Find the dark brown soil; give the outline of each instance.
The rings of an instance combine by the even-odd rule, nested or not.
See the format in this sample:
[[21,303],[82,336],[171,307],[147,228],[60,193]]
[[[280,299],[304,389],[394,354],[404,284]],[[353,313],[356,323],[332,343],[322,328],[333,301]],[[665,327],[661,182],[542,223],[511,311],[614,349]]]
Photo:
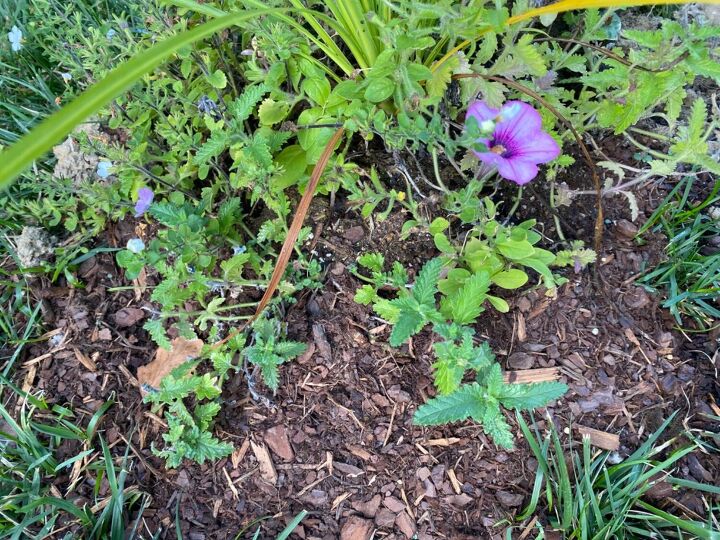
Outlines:
[[[178,470],[166,470],[149,448],[163,433],[162,421],[143,404],[134,378],[137,368],[151,361],[156,348],[138,323],[120,328],[115,317],[121,309],[147,305],[149,294],[137,299],[132,289],[109,293],[108,288],[127,285],[110,255],[99,255],[82,265],[83,289],[39,286],[36,294],[44,299],[47,330],[57,329],[63,340],[40,343],[28,351],[19,379],[45,392],[49,400],[89,416],[108,399],[116,400],[101,429],[116,455],[122,455],[130,440],[133,460],[128,482],[153,496],[144,516],[143,531],[164,530],[160,538],[175,538],[176,507],[184,538],[195,540],[251,537],[259,517],[274,516],[263,523],[263,537],[272,538],[301,508],[311,512],[292,538],[361,540],[363,530],[376,530],[376,538],[504,538],[504,527],[494,524],[519,512],[531,489],[537,464],[521,439],[515,451],[501,451],[471,422],[435,429],[415,428],[410,420],[416,408],[432,395],[430,334],[422,334],[398,351],[387,344],[389,328],[368,309],[352,301],[359,282],[347,270],[360,252],[377,251],[416,270],[435,253],[427,234],[398,240],[404,216],[398,214],[370,229],[352,212],[336,214],[323,224],[316,250],[328,263],[324,288],[315,294],[303,293],[286,314],[291,338],[309,343],[308,353],[283,367],[281,388],[270,409],[249,399],[246,383],[240,375],[227,384],[217,434],[237,447],[233,457],[200,466],[187,463]],[[569,280],[552,298],[535,286],[512,299],[513,307],[507,316],[489,311],[477,327],[507,369],[558,368],[572,390],[547,411],[561,429],[583,425],[620,435],[620,455],[627,454],[675,410],[679,412],[668,436],[686,427],[710,427],[699,413],[712,413],[711,405],[720,400],[717,378],[717,335],[679,333],[653,297],[633,283],[643,269],[662,255],[663,239],[651,237],[644,246],[637,245],[624,198],[607,200],[605,243],[596,268],[566,275]],[[594,215],[593,197],[586,197],[572,207],[559,209],[567,238],[591,239]],[[679,474],[704,483],[720,477],[720,460],[698,452],[684,459]],[[553,237],[553,220],[538,200],[547,200],[543,182],[538,180],[516,219],[539,214],[547,236]],[[278,477],[275,486],[262,480],[251,444],[268,444]],[[702,502],[690,492],[666,494],[703,516]],[[591,189],[589,173],[581,163],[564,181]],[[92,484],[80,484],[67,496],[81,504],[92,499]],[[122,245],[134,227],[128,222],[109,232],[110,243]],[[660,196],[649,190],[638,195],[642,211],[649,214]],[[79,353],[97,364],[94,372],[78,360]],[[56,484],[63,494],[69,478],[59,477]]]

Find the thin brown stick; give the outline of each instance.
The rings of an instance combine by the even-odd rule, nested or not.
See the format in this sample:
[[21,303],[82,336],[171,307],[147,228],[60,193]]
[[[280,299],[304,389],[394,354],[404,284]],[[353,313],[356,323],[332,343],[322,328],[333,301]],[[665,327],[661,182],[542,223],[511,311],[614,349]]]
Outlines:
[[533,98],[544,106],[570,130],[580,147],[584,159],[590,168],[594,186],[596,193],[596,203],[597,213],[594,231],[594,248],[597,253],[600,253],[602,246],[603,224],[604,216],[602,198],[602,186],[596,166],[586,146],[582,140],[579,134],[570,121],[566,118],[546,100],[536,92],[514,81],[502,77],[492,76],[475,73],[468,74],[459,74],[453,75],[453,79],[470,78],[483,78],[504,84],[513,88]]
[[334,149],[344,132],[343,128],[339,128],[334,134],[326,146],[319,160],[314,167],[312,174],[297,208],[287,235],[280,252],[279,256],[265,292],[257,307],[254,316],[222,340],[213,345],[214,350],[240,333],[259,316],[268,304],[277,289],[291,257],[294,247],[315,192],[318,183],[326,167]]

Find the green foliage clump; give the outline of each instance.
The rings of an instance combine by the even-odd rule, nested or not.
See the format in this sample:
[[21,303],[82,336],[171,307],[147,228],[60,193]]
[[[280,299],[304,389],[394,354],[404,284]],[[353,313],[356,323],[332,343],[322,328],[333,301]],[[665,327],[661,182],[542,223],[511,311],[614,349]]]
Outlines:
[[[378,314],[393,324],[390,345],[399,346],[431,323],[434,332],[443,340],[432,345],[437,359],[433,365],[435,386],[439,395],[417,409],[414,420],[418,425],[438,425],[470,418],[478,422],[499,446],[509,448],[513,446],[510,428],[503,416],[500,406],[520,410],[537,408],[562,396],[567,391],[567,385],[552,382],[535,384],[505,384],[501,370],[486,342],[476,347],[473,340],[474,332],[467,325],[475,321],[484,309],[483,304],[489,300],[490,276],[486,271],[480,271],[465,279],[463,284],[448,294],[439,289],[440,277],[443,267],[443,258],[432,259],[419,272],[411,289],[406,291],[403,281],[393,283],[398,288],[397,298],[389,300],[380,297],[376,289],[391,275],[382,273],[383,257],[377,254],[364,254],[357,262],[371,270],[374,285],[365,285],[356,293],[356,301],[371,303]],[[465,384],[461,383],[468,371],[475,372],[476,382]],[[439,306],[436,297],[438,292],[443,294]]]

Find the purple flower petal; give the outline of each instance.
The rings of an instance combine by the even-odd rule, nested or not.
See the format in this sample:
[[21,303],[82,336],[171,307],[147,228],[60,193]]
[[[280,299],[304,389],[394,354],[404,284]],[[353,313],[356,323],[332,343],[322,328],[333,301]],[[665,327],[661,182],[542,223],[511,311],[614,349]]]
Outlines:
[[538,173],[538,169],[537,165],[529,161],[523,161],[516,159],[502,159],[498,164],[498,172],[501,176],[518,184],[519,185],[524,185],[528,183],[536,177]]
[[[542,121],[539,113],[531,106],[523,102],[517,101],[511,101],[506,103],[501,111],[501,120],[498,122],[495,133],[497,138],[503,138],[508,137],[516,140],[525,138],[530,139],[536,136],[542,129]],[[519,110],[510,118],[502,118],[502,111],[510,107],[514,108],[519,107]]]
[[542,131],[533,138],[523,142],[518,154],[524,161],[532,161],[536,163],[546,163],[556,158],[560,153],[560,148],[554,139],[549,135]]
[[154,192],[149,188],[145,187],[138,190],[138,197],[137,201],[135,205],[135,217],[139,217],[143,215],[149,208],[152,202],[154,197]]
[[469,106],[467,111],[466,116],[471,116],[477,119],[479,124],[486,120],[493,120],[497,117],[501,110],[488,107],[484,102],[480,101],[476,101]]

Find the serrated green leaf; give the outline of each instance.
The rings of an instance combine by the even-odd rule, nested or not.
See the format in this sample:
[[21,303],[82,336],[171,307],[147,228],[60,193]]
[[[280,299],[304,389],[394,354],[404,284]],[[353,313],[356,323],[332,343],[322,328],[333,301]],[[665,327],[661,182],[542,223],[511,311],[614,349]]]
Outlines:
[[210,402],[197,405],[193,411],[193,415],[199,428],[202,430],[208,430],[214,418],[220,410],[220,404],[216,402]]
[[217,378],[208,372],[200,377],[195,391],[198,399],[212,399],[217,397],[220,395],[221,391],[218,385]]
[[292,359],[304,353],[307,347],[304,343],[289,341],[282,341],[275,344],[274,349],[274,353],[280,356],[285,361]]
[[436,361],[432,366],[434,370],[434,384],[440,395],[447,395],[457,390],[462,381],[465,370],[463,366],[460,366],[456,360],[451,358],[447,358]]
[[276,392],[279,386],[279,373],[278,369],[276,365],[272,363],[266,363],[261,365],[261,372],[264,383],[274,392]]
[[446,424],[452,422],[464,420],[470,417],[482,418],[485,408],[482,398],[482,389],[476,382],[462,386],[452,394],[435,397],[419,407],[414,415],[413,422],[417,425],[425,426]]
[[419,311],[411,311],[401,309],[398,318],[393,327],[389,342],[393,346],[398,347],[404,343],[411,336],[420,331],[427,322]]
[[550,402],[558,399],[564,395],[568,389],[567,385],[559,382],[542,382],[531,384],[503,384],[499,391],[494,393],[494,396],[507,408],[522,410],[526,410],[544,406]]
[[482,271],[472,275],[466,280],[461,288],[448,299],[448,304],[453,321],[460,325],[469,324],[475,320],[483,310],[482,306],[487,298],[487,293],[490,283],[490,279],[487,273]]
[[530,74],[537,76],[543,76],[547,73],[547,69],[543,55],[538,50],[536,45],[532,44],[533,35],[528,33],[523,35],[511,49],[514,55],[523,62]]
[[379,253],[366,253],[357,258],[358,264],[374,272],[380,273],[383,269],[385,262],[384,256]]
[[262,125],[266,125],[271,126],[283,120],[289,112],[290,106],[288,102],[284,101],[277,102],[271,98],[266,98],[261,104],[258,110],[258,117]]
[[435,295],[437,291],[437,286],[439,275],[442,269],[443,261],[438,257],[427,262],[417,277],[412,290],[413,297],[422,305],[435,305]]
[[378,300],[379,297],[374,287],[368,284],[366,284],[359,288],[356,292],[354,299],[355,302],[364,305],[368,305]]
[[426,90],[429,97],[434,98],[439,98],[443,97],[450,82],[451,81],[454,70],[458,68],[460,64],[460,58],[456,55],[453,56],[444,61],[432,74],[432,77],[426,82]]
[[391,301],[386,299],[381,299],[373,304],[373,309],[379,317],[390,323],[394,324],[398,319],[400,315],[400,310],[397,306],[393,305]]
[[170,350],[171,346],[171,343],[167,336],[161,319],[152,319],[147,321],[146,321],[143,327],[149,333],[153,340],[163,349]]
[[260,101],[264,95],[268,92],[268,88],[263,84],[248,87],[244,90],[242,95],[237,98],[230,104],[229,109],[236,123],[241,123],[248,119],[252,113],[255,107]]
[[514,447],[512,432],[499,407],[496,405],[486,407],[485,412],[482,418],[481,423],[485,432],[492,438],[495,444],[503,448],[510,449]]

